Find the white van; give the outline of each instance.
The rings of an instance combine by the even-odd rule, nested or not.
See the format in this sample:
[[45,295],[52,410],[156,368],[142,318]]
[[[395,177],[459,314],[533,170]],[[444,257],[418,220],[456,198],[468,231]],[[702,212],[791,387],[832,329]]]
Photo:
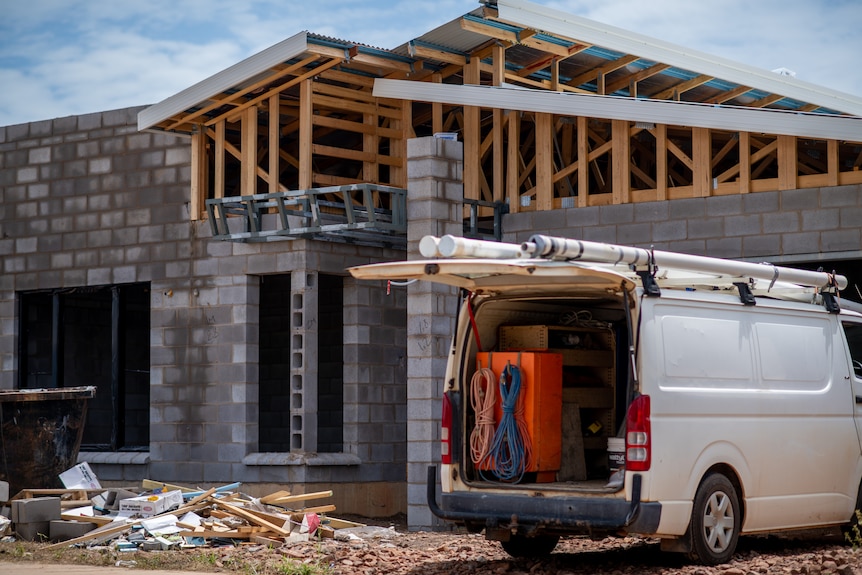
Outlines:
[[862,317],[837,298],[847,279],[832,274],[541,236],[520,246],[450,237],[422,239],[421,251],[434,259],[377,264],[349,270],[360,279],[420,279],[457,286],[467,292],[458,320],[444,385],[439,503],[436,468],[429,468],[428,503],[435,515],[496,539],[513,556],[550,554],[561,535],[641,535],[659,537],[665,550],[686,552],[693,560],[713,565],[730,560],[739,535],[850,524],[860,503],[862,452],[860,445],[862,390]]

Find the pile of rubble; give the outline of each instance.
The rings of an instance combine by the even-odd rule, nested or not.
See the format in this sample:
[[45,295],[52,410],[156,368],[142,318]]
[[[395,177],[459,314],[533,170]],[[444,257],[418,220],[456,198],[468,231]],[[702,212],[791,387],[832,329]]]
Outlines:
[[248,543],[278,546],[308,540],[313,537],[334,538],[336,529],[362,527],[357,523],[326,516],[336,509],[334,505],[306,506],[306,502],[331,497],[332,491],[297,494],[282,490],[256,499],[240,492],[238,483],[202,490],[144,479],[140,489],[102,488],[86,463],[68,471],[74,479],[62,478],[65,489],[24,489],[10,499],[0,484],[0,501],[7,501],[0,516],[0,537],[32,541],[54,542],[50,547],[75,545],[80,546],[110,545],[118,551],[161,550]]

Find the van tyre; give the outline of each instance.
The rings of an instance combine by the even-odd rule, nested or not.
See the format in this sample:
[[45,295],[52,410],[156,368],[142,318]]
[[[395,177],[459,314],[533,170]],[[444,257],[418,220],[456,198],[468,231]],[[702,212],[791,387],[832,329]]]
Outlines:
[[716,473],[707,476],[701,484],[695,496],[690,526],[691,550],[688,555],[691,560],[708,565],[715,565],[727,562],[734,553],[738,540],[741,522],[739,498],[734,487],[725,475]]
[[536,558],[549,556],[556,546],[559,540],[559,536],[553,535],[541,535],[532,537],[528,537],[518,534],[513,534],[508,541],[499,542],[506,553],[515,558]]

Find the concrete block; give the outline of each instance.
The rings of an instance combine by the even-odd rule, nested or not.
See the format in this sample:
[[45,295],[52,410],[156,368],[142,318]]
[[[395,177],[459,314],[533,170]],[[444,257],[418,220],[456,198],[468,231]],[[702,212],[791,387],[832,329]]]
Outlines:
[[82,536],[94,529],[96,524],[78,521],[54,520],[49,523],[49,537],[52,542],[58,542],[67,540]]
[[41,521],[39,522],[29,522],[15,523],[15,532],[18,539],[30,541],[40,541],[49,539],[50,529],[50,521]]
[[743,213],[742,204],[742,195],[730,195],[728,196],[717,196],[708,198],[706,202],[707,216],[724,216],[735,215]]
[[23,499],[12,501],[12,519],[13,523],[22,523],[47,522],[60,519],[61,512],[60,497],[38,497],[40,498]]
[[0,502],[5,502],[9,500],[9,483],[5,481],[0,481]]
[[613,224],[630,223],[634,221],[634,204],[623,204],[619,205],[599,206],[599,222],[602,224]]
[[819,200],[819,194],[817,190],[809,189],[795,189],[793,190],[784,190],[780,192],[780,197],[781,209],[785,211],[802,210],[812,210],[818,208]]
[[833,230],[839,227],[839,217],[840,211],[836,208],[803,211],[802,216],[802,231],[827,230]]

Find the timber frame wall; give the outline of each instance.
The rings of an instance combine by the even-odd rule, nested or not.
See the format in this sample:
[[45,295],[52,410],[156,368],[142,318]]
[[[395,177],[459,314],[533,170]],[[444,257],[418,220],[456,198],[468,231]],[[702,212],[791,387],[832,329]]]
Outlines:
[[[444,132],[456,132],[464,144],[464,198],[507,203],[510,213],[516,212],[855,184],[862,183],[862,143],[603,119],[385,99],[372,96],[374,78],[495,86],[514,85],[541,90],[638,95],[656,99],[781,108],[782,95],[768,94],[742,104],[745,86],[703,92],[711,77],[700,75],[652,90],[642,89],[670,66],[658,63],[633,74],[625,70],[639,58],[628,54],[580,67],[576,77],[562,75],[563,66],[590,47],[570,38],[551,43],[529,29],[511,31],[466,16],[457,22],[462,30],[484,39],[467,53],[447,51],[415,41],[409,45],[409,55],[309,35],[304,54],[271,70],[264,78],[223,93],[150,128],[191,134],[193,164],[191,218],[205,217],[204,200],[363,182],[405,188],[406,139]],[[796,110],[813,111],[817,105],[804,104]],[[495,11],[485,8],[485,17],[492,21]]]

